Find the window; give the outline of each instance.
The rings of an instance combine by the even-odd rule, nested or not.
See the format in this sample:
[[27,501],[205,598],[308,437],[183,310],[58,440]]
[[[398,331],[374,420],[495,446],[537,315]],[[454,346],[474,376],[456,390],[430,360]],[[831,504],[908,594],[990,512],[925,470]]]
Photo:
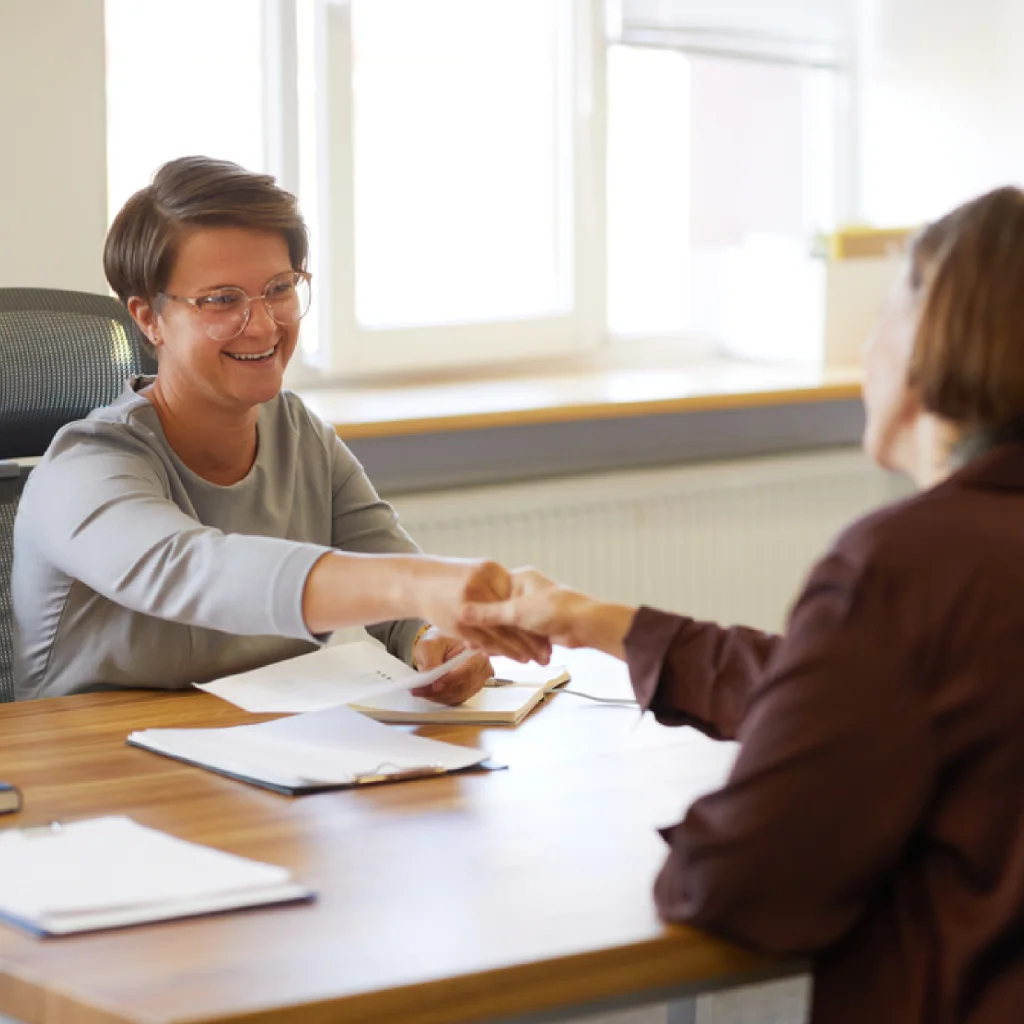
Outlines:
[[320,131],[329,142],[317,189],[330,213],[320,222],[330,245],[330,309],[321,363],[332,373],[367,373],[489,363],[591,349],[599,344],[603,265],[599,252],[584,236],[598,208],[591,137],[596,121],[589,111],[589,0],[355,0],[324,6],[323,85],[327,98]]
[[608,179],[609,327],[622,337],[656,335],[712,341],[751,356],[809,358],[822,337],[824,285],[822,263],[811,254],[816,239],[835,228],[838,204],[837,113],[840,96],[835,70],[619,45],[611,47],[608,64],[609,116]]
[[823,266],[810,255],[816,239],[847,214],[847,69],[841,14],[849,0],[715,0],[619,0],[619,17],[607,16],[603,0],[248,0],[107,0],[111,211],[167,158],[199,151],[274,172],[297,193],[310,227],[315,306],[303,327],[303,352],[311,368],[330,377],[419,372],[597,351],[604,344],[658,338],[685,352],[721,345],[747,355],[806,358],[820,341]]
[[845,0],[714,0],[622,0],[610,14],[608,184],[609,327],[621,337],[655,335],[708,342],[748,355],[776,358],[806,358],[821,350],[824,316],[824,264],[813,255],[821,237],[849,213],[847,164],[847,95],[852,8]]
[[352,15],[356,319],[364,327],[383,328],[535,317],[566,311],[571,263],[566,260],[562,226],[565,159],[559,148],[559,7],[548,0],[446,0],[425,5],[421,0],[356,0]]

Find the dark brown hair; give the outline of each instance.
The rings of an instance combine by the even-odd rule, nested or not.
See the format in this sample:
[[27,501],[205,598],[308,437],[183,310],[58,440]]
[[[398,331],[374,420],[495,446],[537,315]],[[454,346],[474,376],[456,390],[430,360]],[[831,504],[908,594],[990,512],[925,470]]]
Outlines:
[[919,390],[925,408],[946,420],[967,428],[990,430],[1024,417],[1024,191],[1005,186],[966,203],[922,230],[910,244],[910,284],[918,296],[920,312],[910,367],[910,383]]
[[252,173],[231,162],[190,155],[170,161],[159,168],[151,184],[132,195],[117,214],[106,237],[103,255],[104,272],[110,285],[122,303],[137,295],[152,304],[170,280],[180,239],[191,227],[234,226],[281,234],[287,244],[293,269],[304,269],[308,253],[308,234],[294,195],[277,186],[270,175]]

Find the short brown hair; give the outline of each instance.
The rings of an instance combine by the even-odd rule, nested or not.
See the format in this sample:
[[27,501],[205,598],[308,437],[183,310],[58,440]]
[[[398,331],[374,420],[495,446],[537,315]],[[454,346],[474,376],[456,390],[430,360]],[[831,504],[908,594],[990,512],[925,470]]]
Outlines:
[[136,295],[151,303],[164,291],[171,276],[180,239],[191,227],[234,226],[280,234],[286,240],[293,269],[304,270],[308,254],[308,234],[294,195],[276,185],[271,175],[252,173],[233,163],[197,155],[175,159],[160,167],[150,185],[134,193],[117,214],[106,237],[103,255],[104,272],[110,285],[122,303]]
[[920,311],[910,368],[910,382],[920,392],[924,407],[947,421],[972,429],[994,429],[1024,416],[1024,191],[1006,186],[968,202],[922,230],[910,244],[910,282],[919,299]]

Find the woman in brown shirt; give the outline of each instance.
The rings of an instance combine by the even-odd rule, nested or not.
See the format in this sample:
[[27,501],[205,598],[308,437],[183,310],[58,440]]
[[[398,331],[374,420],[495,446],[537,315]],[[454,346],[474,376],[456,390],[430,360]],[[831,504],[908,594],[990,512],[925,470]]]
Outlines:
[[466,608],[468,621],[517,625],[569,646],[592,646],[626,659],[639,702],[667,724],[689,725],[742,745],[725,788],[694,803],[683,821],[663,833],[671,850],[654,889],[658,907],[667,920],[695,924],[762,951],[814,956],[814,1024],[1003,1024],[1024,1019],[1024,192],[1006,187],[967,204],[927,228],[914,241],[906,273],[864,353],[865,449],[881,466],[911,474],[922,493],[850,525],[812,571],[781,637],[643,608],[603,603],[521,569],[511,601]]

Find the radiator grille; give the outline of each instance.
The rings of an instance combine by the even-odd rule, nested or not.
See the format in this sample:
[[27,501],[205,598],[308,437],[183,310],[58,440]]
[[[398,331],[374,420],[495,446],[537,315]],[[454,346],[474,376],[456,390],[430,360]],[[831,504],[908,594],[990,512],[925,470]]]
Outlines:
[[839,529],[860,514],[907,493],[906,485],[872,467],[858,451],[841,451],[589,476],[563,480],[403,496],[394,501],[405,526],[425,550],[441,554],[493,557],[509,565],[531,564],[568,583],[598,595],[632,603],[646,603],[700,617],[778,630],[806,572]]

